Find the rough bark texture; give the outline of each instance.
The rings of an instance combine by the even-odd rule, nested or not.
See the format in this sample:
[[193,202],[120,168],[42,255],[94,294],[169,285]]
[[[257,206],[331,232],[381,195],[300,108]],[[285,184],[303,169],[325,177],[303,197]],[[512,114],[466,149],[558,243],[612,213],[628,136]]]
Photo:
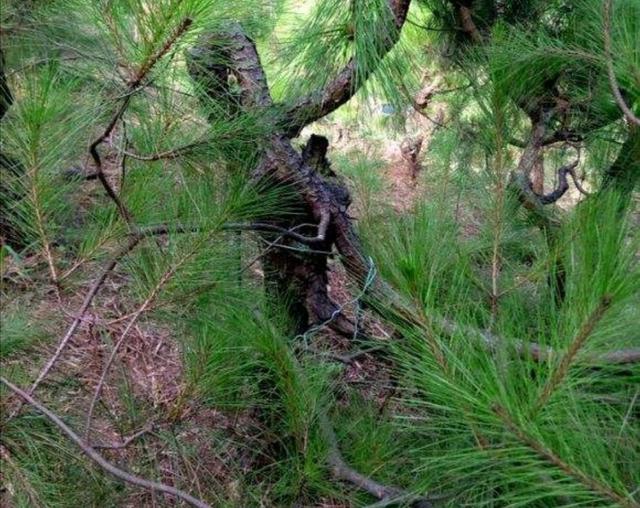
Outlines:
[[[197,46],[190,51],[189,68],[192,76],[202,87],[208,100],[226,104],[226,109],[235,113],[242,109],[263,114],[262,119],[273,122],[273,132],[263,142],[262,158],[251,174],[252,181],[275,185],[293,186],[300,200],[300,212],[297,216],[271,217],[270,223],[316,238],[312,246],[287,238],[264,237],[272,246],[263,258],[266,289],[287,307],[294,330],[299,333],[309,325],[310,315],[345,334],[353,334],[353,326],[339,311],[338,306],[328,297],[328,257],[335,246],[350,274],[359,284],[365,279],[370,269],[369,263],[364,256],[347,211],[350,203],[349,193],[331,170],[326,156],[328,143],[324,137],[312,136],[301,154],[294,148],[291,141],[308,124],[330,113],[349,100],[369,75],[362,75],[355,56],[323,89],[302,98],[293,105],[273,105],[268,86],[254,43],[234,24],[226,32],[204,35]],[[394,46],[406,17],[410,0],[389,0],[391,26],[378,27],[392,36],[386,38],[382,53],[386,53]],[[239,97],[230,93],[229,76],[236,78],[240,90]]]

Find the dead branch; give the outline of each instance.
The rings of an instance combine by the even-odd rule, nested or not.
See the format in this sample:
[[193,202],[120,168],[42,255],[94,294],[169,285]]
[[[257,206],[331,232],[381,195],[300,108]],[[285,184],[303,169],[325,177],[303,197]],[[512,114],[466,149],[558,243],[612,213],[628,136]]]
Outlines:
[[[132,251],[140,242],[144,238],[153,234],[161,234],[151,230],[138,230],[130,235],[128,243],[117,252],[107,263],[98,277],[88,291],[79,309],[76,313],[73,321],[60,341],[54,353],[41,370],[28,392],[30,396],[49,373],[55,364],[80,325],[85,320],[84,317],[87,311],[101,287],[120,260],[123,257]],[[10,420],[21,410],[22,404],[19,404],[12,412],[9,416]],[[165,226],[165,233],[169,230]]]
[[126,156],[136,160],[150,162],[166,159],[174,159],[184,155],[189,152],[209,142],[209,140],[200,140],[180,146],[173,149],[148,155],[142,155],[137,153],[126,151],[123,152]]
[[3,377],[0,377],[0,381],[13,392],[49,419],[54,424],[72,441],[92,460],[100,467],[117,479],[143,488],[152,491],[165,493],[179,498],[189,504],[198,508],[212,508],[208,504],[180,490],[168,485],[148,480],[131,474],[115,466],[106,460],[92,447],[87,444],[53,412],[43,405],[31,397],[32,396],[11,383]]
[[[376,346],[346,354],[341,354],[336,352],[320,350],[312,346],[300,347],[303,351],[308,352],[319,357],[323,357],[333,361],[341,363],[348,366],[354,365],[357,360],[368,355],[368,354],[375,353],[386,350],[387,349],[381,346]],[[349,338],[353,338],[352,334]]]
[[354,485],[382,501],[391,503],[398,502],[404,502],[415,508],[433,508],[433,501],[442,497],[431,498],[433,497],[415,495],[398,488],[381,484],[359,472],[347,465],[340,452],[337,438],[326,412],[322,411],[319,416],[319,422],[320,430],[329,449],[327,458],[333,474],[338,480],[345,481]]
[[122,443],[110,444],[94,444],[91,446],[95,449],[122,449],[127,447],[133,442],[142,436],[148,433],[152,430],[153,426],[150,424],[144,426],[144,428],[122,440]]
[[603,7],[603,31],[604,39],[605,57],[610,85],[615,101],[629,122],[634,124],[640,127],[640,118],[637,117],[626,103],[621,91],[619,84],[616,77],[613,62],[611,34],[611,28],[612,0],[604,0]]
[[31,395],[37,387],[48,374],[55,363],[83,320],[86,313],[97,293],[119,261],[123,257],[136,247],[143,237],[139,235],[131,237],[127,245],[114,255],[105,266],[100,274],[88,291],[80,308],[76,314],[76,317],[59,343],[53,355],[47,362],[28,391]]

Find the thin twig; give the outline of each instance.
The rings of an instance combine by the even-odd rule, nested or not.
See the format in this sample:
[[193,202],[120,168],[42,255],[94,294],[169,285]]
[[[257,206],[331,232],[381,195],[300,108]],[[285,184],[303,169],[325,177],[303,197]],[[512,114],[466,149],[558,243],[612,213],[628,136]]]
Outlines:
[[117,123],[125,112],[130,102],[132,95],[138,91],[142,82],[156,63],[168,52],[177,39],[183,35],[193,22],[190,18],[185,18],[174,32],[167,40],[160,50],[146,59],[128,82],[125,94],[121,97],[122,102],[103,131],[89,146],[89,152],[95,164],[97,177],[104,188],[107,194],[115,203],[121,216],[126,223],[130,224],[132,220],[131,213],[119,197],[104,174],[102,162],[98,148],[112,133]]
[[[317,226],[318,232],[315,237],[306,236],[295,232],[295,230],[303,226],[307,226],[312,227],[317,225],[311,224],[296,225],[298,226],[288,229],[277,225],[257,222],[253,223],[226,223],[221,226],[221,230],[232,231],[243,231],[272,232],[284,237],[292,239],[304,244],[314,244],[324,242],[330,217],[323,216],[320,222]],[[168,225],[163,224],[156,226],[140,228],[132,232],[132,235],[141,234],[145,236],[162,235],[173,232],[180,233],[197,232],[201,230],[198,226],[180,225]]]
[[319,350],[311,346],[303,346],[302,350],[318,356],[322,357],[350,366],[354,364],[356,360],[368,354],[385,350],[385,348],[381,346],[376,346],[346,354],[342,354],[331,351],[325,351]]
[[130,331],[138,319],[146,310],[155,298],[161,288],[175,273],[179,265],[186,261],[184,259],[177,265],[172,267],[165,272],[144,302],[133,315],[112,350],[109,359],[104,367],[100,378],[91,401],[86,420],[85,433],[85,440],[89,442],[92,419],[96,404],[100,397],[106,378],[117,353],[127,337]]
[[615,74],[613,62],[611,34],[611,22],[612,0],[604,0],[603,13],[603,29],[605,53],[607,68],[610,85],[616,102],[630,123],[640,126],[640,120],[627,105],[621,92],[620,87]]
[[115,466],[106,460],[92,447],[88,445],[52,411],[34,399],[26,392],[11,383],[3,377],[0,377],[0,381],[27,403],[36,409],[44,415],[54,424],[86,454],[93,461],[104,470],[116,478],[125,482],[142,487],[153,492],[162,492],[179,498],[189,504],[198,508],[212,508],[208,504],[180,490],[168,485],[148,480],[131,474]]
[[93,448],[98,449],[122,449],[127,447],[135,440],[151,431],[152,425],[149,424],[139,431],[131,435],[124,439],[121,443],[113,444],[92,444]]
[[200,140],[170,150],[149,155],[143,155],[127,151],[123,153],[132,159],[150,162],[165,159],[174,159],[196,148],[204,145],[210,142],[210,140]]
[[[87,311],[99,290],[120,259],[132,250],[141,240],[143,236],[137,235],[130,238],[128,244],[124,247],[106,264],[98,278],[94,282],[85,296],[83,303],[78,311],[74,320],[63,337],[59,342],[55,352],[49,359],[38,375],[36,379],[29,389],[27,393],[32,394],[45,377],[46,377],[56,362],[82,322]],[[9,419],[13,418],[20,410],[21,404],[9,415]]]

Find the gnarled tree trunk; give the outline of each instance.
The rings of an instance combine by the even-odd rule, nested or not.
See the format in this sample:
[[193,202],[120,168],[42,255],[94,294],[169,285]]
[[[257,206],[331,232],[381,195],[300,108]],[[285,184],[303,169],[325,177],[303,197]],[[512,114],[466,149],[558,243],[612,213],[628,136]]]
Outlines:
[[[368,77],[357,66],[356,57],[352,58],[338,74],[323,89],[302,98],[293,105],[273,104],[265,76],[254,44],[236,24],[224,32],[205,35],[190,56],[190,73],[205,91],[208,99],[226,103],[228,111],[246,110],[271,123],[272,133],[264,140],[261,158],[250,177],[256,183],[293,186],[300,200],[300,212],[297,216],[270,217],[269,222],[297,234],[277,239],[265,238],[273,246],[263,258],[266,288],[273,297],[287,308],[294,331],[299,334],[308,327],[311,315],[344,334],[354,334],[353,326],[328,295],[328,258],[335,247],[353,280],[362,283],[370,269],[347,211],[350,201],[348,190],[335,177],[326,158],[328,143],[324,137],[312,136],[301,154],[290,142],[307,125],[330,113],[348,101]],[[393,37],[385,38],[383,52],[389,51],[394,45],[405,20],[410,0],[389,0]],[[241,91],[239,97],[231,96],[227,80],[233,74]]]

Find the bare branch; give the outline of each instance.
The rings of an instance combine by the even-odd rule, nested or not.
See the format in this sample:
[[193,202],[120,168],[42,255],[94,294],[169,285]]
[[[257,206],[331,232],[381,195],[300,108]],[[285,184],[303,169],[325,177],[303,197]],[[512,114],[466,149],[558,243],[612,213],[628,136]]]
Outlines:
[[123,439],[121,443],[111,444],[94,444],[93,447],[95,449],[122,449],[127,447],[134,441],[151,431],[153,427],[152,424],[146,424],[145,427],[124,439]]
[[76,314],[76,317],[59,343],[53,355],[41,370],[38,376],[28,391],[31,395],[37,387],[48,374],[53,366],[56,362],[81,323],[88,309],[99,290],[120,259],[134,249],[143,237],[135,234],[121,250],[117,252],[105,266],[100,274],[88,291],[80,308]]
[[125,150],[124,155],[136,160],[152,162],[164,159],[175,159],[189,152],[198,147],[205,145],[209,141],[205,140],[200,140],[170,150],[149,155],[142,155]]
[[441,496],[436,497],[420,496],[409,493],[398,488],[381,484],[350,467],[344,460],[340,452],[337,438],[326,412],[322,411],[319,416],[319,423],[320,429],[325,441],[329,448],[328,455],[328,461],[334,475],[337,479],[348,482],[367,492],[381,501],[398,502],[404,502],[415,508],[431,508],[435,505],[431,502],[437,499],[441,499]]
[[44,415],[54,424],[88,456],[92,460],[101,468],[116,478],[127,483],[139,486],[148,490],[165,493],[179,498],[189,504],[198,508],[212,508],[208,504],[180,490],[168,485],[148,480],[131,474],[115,466],[106,460],[92,447],[88,445],[52,411],[34,399],[26,392],[11,383],[3,377],[0,377],[0,381],[27,403],[36,409]]
[[623,113],[630,123],[640,126],[640,119],[633,112],[626,103],[622,95],[621,90],[614,71],[612,48],[611,33],[611,22],[612,0],[604,0],[603,9],[603,28],[605,55],[608,75],[611,88],[616,102]]
[[117,353],[127,337],[130,331],[138,319],[146,310],[157,295],[160,289],[175,272],[176,267],[172,267],[171,269],[167,270],[160,279],[147,298],[133,315],[113,348],[96,387],[87,415],[85,433],[85,440],[89,441],[92,419],[96,403],[99,399],[108,373],[115,358]]
[[[334,79],[329,82],[323,89],[315,92],[301,99],[295,104],[287,108],[285,112],[284,127],[289,137],[296,137],[303,127],[325,116],[347,102],[357,91],[359,87],[370,77],[372,70],[363,70],[358,68],[357,57],[353,57],[337,75]],[[391,36],[384,41],[381,53],[381,58],[393,48],[399,38],[401,29],[405,21],[411,0],[389,0],[389,5],[395,26]],[[386,30],[387,26],[379,29]]]

